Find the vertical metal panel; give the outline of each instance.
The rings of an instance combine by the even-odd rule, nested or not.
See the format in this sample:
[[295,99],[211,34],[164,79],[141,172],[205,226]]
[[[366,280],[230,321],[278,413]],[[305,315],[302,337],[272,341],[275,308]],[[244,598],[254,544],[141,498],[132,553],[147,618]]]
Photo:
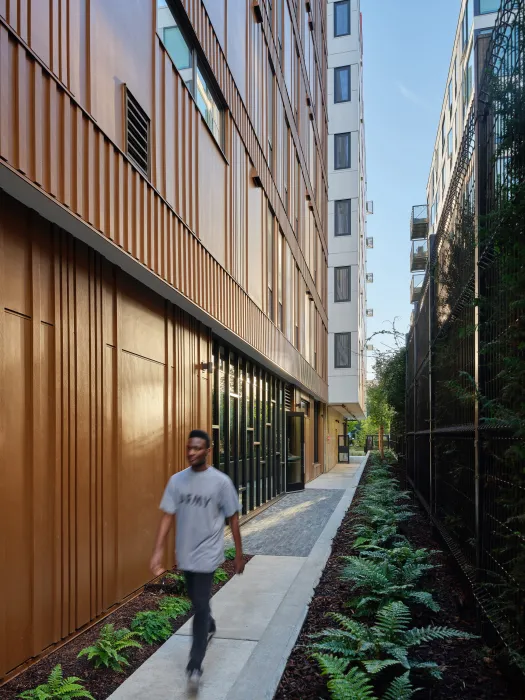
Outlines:
[[7,672],[92,619],[149,579],[148,560],[158,516],[158,504],[167,476],[185,466],[184,451],[187,431],[196,425],[208,429],[209,381],[199,367],[210,355],[208,330],[145,288],[131,281],[92,251],[0,192],[0,337],[2,352],[0,366],[0,424],[2,428],[2,466],[9,465],[7,487],[1,491],[0,508],[3,532],[9,527],[10,537],[4,539],[1,564],[4,571],[17,570],[17,576],[4,577],[0,614],[0,675]]

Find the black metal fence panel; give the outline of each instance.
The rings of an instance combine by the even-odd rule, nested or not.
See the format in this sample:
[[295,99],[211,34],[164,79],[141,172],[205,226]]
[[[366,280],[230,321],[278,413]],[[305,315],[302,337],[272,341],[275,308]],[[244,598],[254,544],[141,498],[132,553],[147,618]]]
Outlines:
[[525,131],[525,0],[503,0],[492,35],[476,37],[477,87],[433,244],[420,302],[407,341],[406,437],[402,444],[402,456],[408,478],[469,579],[480,607],[513,654],[523,654],[525,649],[525,287]]

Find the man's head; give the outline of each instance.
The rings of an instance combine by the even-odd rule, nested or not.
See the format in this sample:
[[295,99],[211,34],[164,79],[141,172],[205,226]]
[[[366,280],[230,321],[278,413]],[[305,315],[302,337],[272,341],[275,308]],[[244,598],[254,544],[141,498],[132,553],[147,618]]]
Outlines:
[[206,465],[208,456],[210,451],[211,443],[210,436],[205,431],[199,430],[194,430],[189,433],[186,451],[188,464],[194,469],[197,469]]

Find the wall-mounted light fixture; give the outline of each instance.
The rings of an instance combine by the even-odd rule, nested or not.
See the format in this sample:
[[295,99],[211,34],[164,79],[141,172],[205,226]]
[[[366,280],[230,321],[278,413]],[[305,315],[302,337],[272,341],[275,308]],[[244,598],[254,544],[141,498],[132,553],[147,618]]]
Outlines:
[[260,24],[263,20],[262,11],[260,4],[258,0],[253,0],[252,6],[253,8],[256,23]]

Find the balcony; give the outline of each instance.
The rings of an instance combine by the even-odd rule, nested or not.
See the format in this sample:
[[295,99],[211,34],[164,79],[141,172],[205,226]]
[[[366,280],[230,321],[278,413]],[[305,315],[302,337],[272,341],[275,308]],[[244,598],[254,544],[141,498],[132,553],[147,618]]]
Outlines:
[[412,211],[410,228],[411,240],[418,240],[427,238],[429,225],[428,207],[425,203],[424,205],[416,205],[412,207]]
[[410,296],[410,303],[417,303],[420,301],[422,294],[424,278],[424,274],[419,274],[417,275],[413,275],[411,283]]
[[426,270],[428,262],[428,244],[427,240],[412,241],[412,248],[410,258],[410,271],[414,273]]

